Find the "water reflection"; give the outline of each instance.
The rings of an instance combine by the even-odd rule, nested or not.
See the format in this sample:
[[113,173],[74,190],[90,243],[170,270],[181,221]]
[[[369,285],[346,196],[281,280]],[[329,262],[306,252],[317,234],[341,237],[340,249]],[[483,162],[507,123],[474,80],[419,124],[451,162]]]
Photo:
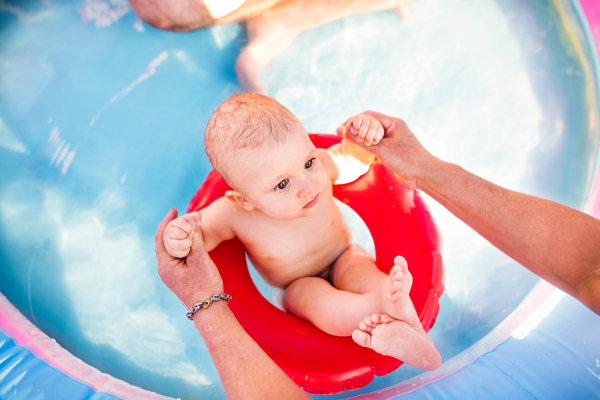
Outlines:
[[[118,378],[167,395],[224,398],[218,377],[203,342],[183,315],[184,309],[156,275],[152,238],[158,222],[172,205],[182,211],[210,169],[202,149],[202,131],[211,113],[221,100],[239,89],[233,64],[245,42],[240,25],[225,25],[188,34],[176,34],[132,27],[140,22],[132,12],[120,15],[101,29],[83,22],[75,7],[68,6],[31,26],[5,24],[0,60],[0,290],[37,325],[85,361]],[[404,118],[431,153],[462,166],[498,184],[577,206],[584,196],[589,163],[595,159],[591,143],[597,136],[590,113],[586,76],[579,55],[566,52],[578,35],[563,35],[563,21],[552,7],[517,1],[422,0],[409,5],[415,24],[403,25],[392,11],[357,15],[303,33],[260,73],[269,93],[293,110],[311,132],[331,132],[351,115],[369,108]],[[517,304],[536,280],[429,198],[428,204],[443,233],[447,277],[440,315],[431,335],[446,360],[492,330]],[[418,373],[407,366],[352,394],[374,391]],[[14,14],[0,13],[0,19],[16,18]]]

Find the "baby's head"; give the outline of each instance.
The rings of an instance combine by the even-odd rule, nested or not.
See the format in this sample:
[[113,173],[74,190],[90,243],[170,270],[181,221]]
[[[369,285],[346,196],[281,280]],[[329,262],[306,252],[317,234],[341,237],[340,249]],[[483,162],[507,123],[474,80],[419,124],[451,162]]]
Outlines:
[[207,125],[205,135],[205,148],[211,164],[234,190],[226,192],[226,196],[237,202],[243,207],[250,210],[256,208],[275,219],[290,219],[313,214],[317,207],[303,207],[325,190],[326,173],[316,158],[316,150],[299,120],[285,107],[273,99],[262,95],[251,93],[233,95],[222,103],[215,111]]

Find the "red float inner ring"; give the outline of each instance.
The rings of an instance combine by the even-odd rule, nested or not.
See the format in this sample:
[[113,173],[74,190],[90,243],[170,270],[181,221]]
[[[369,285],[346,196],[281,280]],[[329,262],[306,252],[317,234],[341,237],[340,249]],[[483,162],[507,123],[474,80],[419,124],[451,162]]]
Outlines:
[[[336,337],[325,333],[312,325],[278,309],[262,296],[251,279],[246,262],[244,247],[237,238],[223,243],[210,253],[222,276],[226,292],[234,297],[229,305],[236,317],[248,333],[275,362],[305,391],[315,394],[331,394],[362,387],[370,383],[374,377],[389,374],[403,363],[393,358],[380,355],[369,349],[358,346],[350,337]],[[335,197],[349,206],[361,216],[372,234],[377,257],[376,263],[379,269],[386,273],[392,268],[394,256],[402,254],[406,259],[414,281],[410,295],[424,329],[428,331],[433,326],[439,310],[439,298],[443,291],[443,266],[441,256],[441,236],[425,204],[416,190],[409,190],[398,184],[392,173],[381,165],[377,164],[356,181],[343,185],[335,185],[333,192]],[[188,212],[202,209],[224,194],[229,188],[217,172],[212,171],[190,202]],[[337,136],[315,134],[310,138],[317,147],[327,148],[341,140]]]

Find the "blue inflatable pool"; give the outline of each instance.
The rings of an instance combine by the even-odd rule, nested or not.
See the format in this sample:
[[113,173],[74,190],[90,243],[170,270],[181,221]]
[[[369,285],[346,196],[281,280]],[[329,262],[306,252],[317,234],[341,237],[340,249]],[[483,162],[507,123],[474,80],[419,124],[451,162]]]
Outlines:
[[[246,41],[244,24],[229,24],[189,33],[159,32],[140,21],[124,0],[8,2],[0,2],[0,337],[0,399],[224,398],[223,388],[206,349],[182,307],[157,276],[152,240],[157,225],[171,206],[183,211],[211,168],[202,147],[204,127],[214,107],[239,88],[233,62]],[[352,16],[305,32],[261,72],[268,93],[289,107],[311,132],[330,132],[354,113],[370,109],[404,118],[432,153],[503,186],[551,199],[600,217],[600,182],[598,170],[600,124],[598,50],[600,43],[600,7],[595,0],[420,0],[409,5],[415,24],[406,26],[390,11]],[[384,399],[400,396],[426,398],[600,398],[600,319],[574,299],[540,280],[490,245],[431,199],[428,203],[443,235],[446,282],[438,319],[430,334],[445,361],[439,370],[427,373],[404,366],[363,388],[326,397]],[[254,274],[256,285],[270,301],[273,292]],[[348,221],[360,232],[361,220]]]

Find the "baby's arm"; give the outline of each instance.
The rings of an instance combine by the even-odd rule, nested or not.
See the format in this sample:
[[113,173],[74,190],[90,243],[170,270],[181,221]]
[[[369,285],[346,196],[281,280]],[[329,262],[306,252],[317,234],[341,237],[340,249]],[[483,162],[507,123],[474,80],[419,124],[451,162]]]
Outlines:
[[[344,138],[340,143],[330,147],[327,152],[332,162],[328,169],[330,170],[330,176],[334,184],[342,184],[351,182],[367,172],[370,166],[376,159],[374,155],[368,151],[361,148],[353,143],[349,140]],[[384,130],[380,122],[374,118],[364,114],[358,114],[353,117],[343,125],[349,125],[348,131],[356,136],[359,141],[363,142],[368,146],[377,144],[384,137]]]
[[200,224],[204,243],[207,252],[211,251],[219,245],[222,241],[230,240],[236,236],[232,227],[232,208],[228,203],[230,201],[224,198],[219,198],[207,207],[203,209],[201,213],[197,211],[192,212],[175,219],[168,224],[164,232],[163,238],[166,250],[172,257],[182,258],[186,257],[190,252],[194,227]]

